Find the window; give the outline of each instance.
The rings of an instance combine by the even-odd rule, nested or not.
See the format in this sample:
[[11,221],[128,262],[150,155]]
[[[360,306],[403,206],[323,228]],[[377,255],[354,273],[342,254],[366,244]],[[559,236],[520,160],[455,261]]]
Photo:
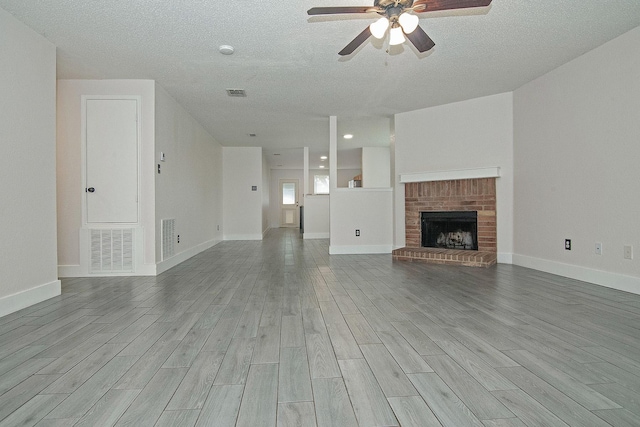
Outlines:
[[282,184],[282,205],[292,205],[296,203],[296,184],[292,182],[286,182]]
[[314,194],[329,194],[329,176],[327,175],[314,175]]

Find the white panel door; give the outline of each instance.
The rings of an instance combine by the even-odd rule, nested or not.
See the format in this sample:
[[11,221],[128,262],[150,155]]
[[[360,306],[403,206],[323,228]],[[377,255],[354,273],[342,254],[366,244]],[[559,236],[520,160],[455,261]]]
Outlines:
[[280,180],[280,193],[281,227],[299,227],[298,216],[298,179],[292,179],[290,180]]
[[137,100],[133,99],[87,99],[86,104],[86,208],[88,223],[138,223],[138,145]]

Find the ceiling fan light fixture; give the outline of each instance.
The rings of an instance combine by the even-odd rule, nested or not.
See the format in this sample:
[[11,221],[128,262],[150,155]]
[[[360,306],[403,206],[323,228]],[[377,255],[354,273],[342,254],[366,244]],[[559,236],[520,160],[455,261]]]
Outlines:
[[399,17],[398,21],[403,30],[405,34],[409,34],[413,32],[417,27],[419,23],[419,19],[418,16],[404,12]]
[[403,33],[403,29],[400,26],[396,26],[398,27],[391,28],[390,32],[389,43],[391,46],[398,45],[404,43],[406,39],[405,38]]
[[383,38],[389,26],[389,20],[384,16],[379,19],[371,24],[370,25],[370,29],[371,33],[375,38],[379,39]]

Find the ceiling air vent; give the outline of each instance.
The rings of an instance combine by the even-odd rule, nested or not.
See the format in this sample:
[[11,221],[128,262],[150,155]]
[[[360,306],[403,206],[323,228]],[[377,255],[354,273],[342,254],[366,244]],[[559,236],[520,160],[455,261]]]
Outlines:
[[233,97],[246,97],[246,93],[244,89],[226,89],[228,96]]

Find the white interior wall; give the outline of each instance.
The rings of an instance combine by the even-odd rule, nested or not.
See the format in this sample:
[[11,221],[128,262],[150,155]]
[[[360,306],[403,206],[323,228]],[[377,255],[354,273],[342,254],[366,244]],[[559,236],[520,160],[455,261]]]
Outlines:
[[[391,253],[393,242],[393,193],[391,189],[379,189],[349,188],[331,190],[330,199],[330,254],[358,254]],[[355,230],[360,230],[360,236],[356,236]]]
[[305,195],[304,200],[304,230],[303,239],[326,239],[330,237],[329,233],[330,229],[329,217],[330,213],[329,205],[330,195]]
[[[504,93],[395,115],[395,179],[400,174],[470,169],[500,166],[500,177],[496,181],[498,234],[497,238],[499,262],[511,263],[512,259],[513,244],[513,93]],[[395,189],[395,247],[403,247],[405,243],[405,234],[404,185],[397,183]]]
[[57,87],[57,159],[58,237],[58,256],[59,272],[62,277],[83,276],[89,274],[88,254],[81,253],[81,238],[83,229],[82,206],[84,199],[84,186],[82,174],[82,149],[81,96],[86,95],[130,95],[139,96],[142,101],[140,122],[141,130],[141,155],[139,175],[140,179],[140,217],[139,224],[142,229],[142,248],[136,248],[136,252],[142,250],[142,265],[135,266],[137,274],[155,274],[156,266],[155,231],[155,170],[156,160],[155,151],[155,83],[151,80],[59,80]]
[[[390,253],[393,245],[393,194],[392,189],[336,188],[338,183],[337,174],[338,170],[336,162],[330,162],[329,229],[329,254],[359,254]],[[338,145],[337,116],[331,116],[329,122],[329,158],[337,158]],[[359,230],[360,235],[356,236],[355,230]]]
[[[156,209],[156,256],[159,273],[222,241],[222,147],[214,139],[195,119],[162,88],[156,84],[155,107],[155,152],[156,162],[161,165],[161,174],[155,174]],[[175,226],[175,234],[180,236],[180,242],[174,242],[175,256],[162,262],[161,219],[176,219]],[[165,161],[160,161],[160,152],[165,153]]]
[[362,147],[362,188],[390,188],[390,152],[389,147]]
[[395,121],[395,117],[393,117],[390,122],[390,145],[389,149],[390,153],[390,185],[393,190],[393,200],[392,235],[393,249],[397,249],[396,244],[398,240],[397,234],[398,232],[396,225],[398,221],[397,217],[399,213],[395,207],[397,202],[402,201],[404,204],[404,186],[399,186],[399,176],[396,172],[396,140]]
[[18,21],[7,12],[0,9],[0,117],[0,147],[6,158],[0,171],[0,177],[3,183],[0,198],[0,283],[0,316],[10,313],[60,294],[60,284],[57,273],[56,240],[56,195],[55,108],[56,48],[41,36]]
[[[262,224],[262,205],[263,201],[262,194],[262,147],[223,147],[223,219],[224,229],[223,236],[224,240],[261,240],[263,235]],[[257,186],[257,191],[252,191],[253,186]]]
[[[514,92],[515,172],[515,263],[608,286],[640,293],[640,229],[637,225],[640,214],[639,182],[640,134],[640,27],[639,27],[521,87]],[[634,260],[623,259],[623,245],[634,245]],[[564,250],[564,238],[572,239],[572,251]],[[595,255],[595,242],[603,243],[602,255]]]
[[271,191],[270,185],[271,175],[271,170],[268,162],[265,156],[263,156],[262,161],[262,226],[263,234],[267,232],[270,228],[271,221],[270,220],[270,207],[271,201],[270,197]]
[[297,179],[299,183],[297,190],[298,192],[298,199],[300,206],[304,202],[303,193],[303,169],[272,169],[270,172],[270,195],[271,193],[269,210],[270,226],[272,228],[279,228],[281,216],[280,207],[280,196],[279,181],[283,179]]

